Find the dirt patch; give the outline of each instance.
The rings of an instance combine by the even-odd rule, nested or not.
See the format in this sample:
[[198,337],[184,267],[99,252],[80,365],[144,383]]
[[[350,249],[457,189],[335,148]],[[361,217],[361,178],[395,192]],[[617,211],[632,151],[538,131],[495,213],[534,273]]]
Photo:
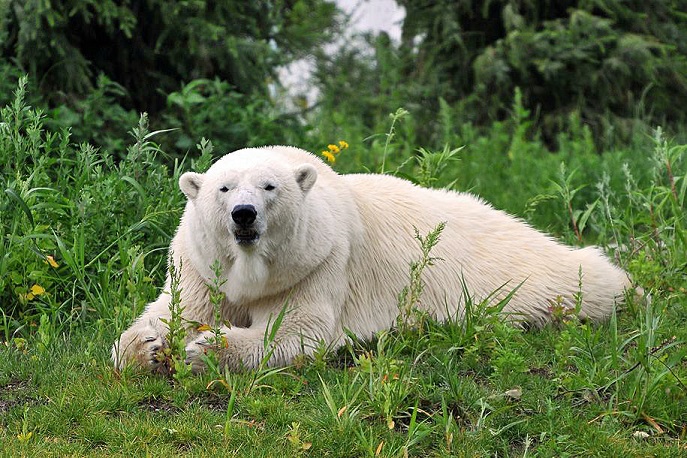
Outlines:
[[6,400],[0,399],[0,414],[3,414],[10,410],[14,406],[19,404],[20,402],[16,400]]
[[545,367],[533,367],[528,370],[528,373],[532,375],[536,375],[544,378],[549,379],[553,378],[555,374],[554,373],[551,368]]
[[190,402],[196,403],[209,410],[219,412],[226,412],[229,400],[229,396],[221,396],[217,394],[211,392],[207,392],[202,394],[197,395],[190,398]]
[[136,405],[143,410],[156,413],[161,413],[174,414],[178,413],[182,410],[170,402],[163,399],[159,399],[155,397],[148,397],[140,400]]
[[[180,407],[169,401],[153,396],[143,398],[137,402],[137,407],[144,411],[159,413],[163,413],[172,415],[180,413],[185,407]],[[192,396],[183,404],[195,404],[212,411],[221,412],[226,412],[228,401],[228,396],[220,396],[213,393],[209,392]]]
[[21,380],[10,380],[9,382],[0,385],[0,396],[2,396],[13,393],[24,391],[28,388],[28,382]]
[[36,396],[33,396],[29,393],[30,387],[28,382],[23,380],[12,379],[9,381],[0,385],[0,414],[4,414],[16,406],[33,406],[42,403],[41,399]]

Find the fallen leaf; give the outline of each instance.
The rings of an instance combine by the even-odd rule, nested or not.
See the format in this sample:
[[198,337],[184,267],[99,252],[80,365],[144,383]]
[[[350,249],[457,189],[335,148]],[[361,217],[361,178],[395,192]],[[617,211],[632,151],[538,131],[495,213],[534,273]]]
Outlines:
[[381,453],[384,443],[384,441],[381,441],[378,446],[375,453],[375,456],[379,456]]
[[59,267],[58,263],[54,260],[53,256],[49,255],[46,256],[46,261],[51,267],[55,268]]
[[664,431],[658,423],[651,417],[644,413],[642,413],[642,417],[646,422],[648,424],[656,430],[658,434],[662,434],[665,432]]

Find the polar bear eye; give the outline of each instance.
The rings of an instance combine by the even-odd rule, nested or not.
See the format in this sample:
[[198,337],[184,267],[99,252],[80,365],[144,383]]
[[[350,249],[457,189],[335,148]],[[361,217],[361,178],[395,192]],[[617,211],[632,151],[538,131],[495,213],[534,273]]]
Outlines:
[[223,193],[229,192],[227,191],[229,190],[227,186],[223,186],[218,190]]
[[264,186],[264,190],[269,191],[271,191],[275,189],[275,186],[271,184],[267,184]]

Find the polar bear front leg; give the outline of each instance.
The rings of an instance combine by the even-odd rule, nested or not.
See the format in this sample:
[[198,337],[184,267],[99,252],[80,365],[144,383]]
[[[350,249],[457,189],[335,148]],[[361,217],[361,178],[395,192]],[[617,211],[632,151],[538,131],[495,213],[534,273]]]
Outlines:
[[[339,338],[337,334],[348,286],[345,264],[347,257],[341,253],[331,255],[329,259],[321,264],[310,276],[291,289],[282,302],[275,302],[268,305],[264,304],[248,309],[251,325],[247,327],[221,327],[221,333],[223,338],[219,345],[214,342],[215,334],[211,331],[205,331],[188,343],[186,349],[187,361],[196,373],[206,367],[202,357],[210,348],[217,352],[220,369],[227,368],[234,371],[258,368],[264,361],[269,366],[284,366],[292,363],[295,357],[302,354],[311,355],[321,342],[327,345]],[[275,336],[271,341],[265,342],[267,336]],[[281,314],[281,323],[276,324]]]
[[269,367],[289,365],[298,354],[311,354],[320,342],[330,343],[334,335],[334,318],[323,313],[317,315],[300,306],[287,312],[272,342],[268,342],[265,348],[265,336],[269,334],[274,319],[246,328],[231,327],[233,328],[221,327],[223,341],[215,343],[215,334],[211,331],[204,331],[186,345],[186,363],[191,365],[194,372],[202,372],[206,366],[202,356],[212,349],[217,352],[220,367],[235,371],[257,368],[268,357],[266,362]]

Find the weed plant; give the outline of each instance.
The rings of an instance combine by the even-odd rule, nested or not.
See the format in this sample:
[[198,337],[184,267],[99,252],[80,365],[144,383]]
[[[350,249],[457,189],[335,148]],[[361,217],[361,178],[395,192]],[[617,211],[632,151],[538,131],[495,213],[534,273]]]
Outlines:
[[320,345],[312,358],[300,358],[291,367],[275,369],[267,365],[282,315],[276,317],[265,336],[265,356],[256,371],[226,373],[216,366],[197,376],[184,371],[181,339],[172,351],[179,353],[174,377],[113,368],[108,355],[113,341],[155,296],[166,272],[166,250],[184,203],[175,183],[183,169],[206,170],[212,158],[212,144],[201,140],[199,159],[161,166],[164,155],[142,116],[120,161],[109,152],[71,143],[69,131],[50,132],[43,127],[43,114],[26,105],[23,80],[12,103],[0,111],[1,192],[0,197],[0,451],[2,456],[161,456],[170,454],[200,456],[511,456],[684,456],[687,430],[686,302],[685,145],[675,145],[657,128],[651,145],[597,155],[588,145],[584,132],[569,132],[560,154],[544,153],[540,144],[521,135],[528,116],[524,111],[511,124],[495,124],[489,136],[471,136],[469,126],[447,131],[446,146],[414,153],[415,146],[406,142],[409,117],[395,119],[393,132],[351,145],[335,164],[340,170],[382,167],[426,185],[473,189],[571,243],[597,241],[630,273],[646,295],[629,294],[627,303],[603,325],[580,322],[573,311],[552,310],[553,323],[541,330],[525,330],[505,322],[498,314],[508,297],[499,303],[472,300],[467,288],[465,314],[440,323],[415,315],[426,269],[432,269],[432,245],[441,243],[440,230],[417,236],[422,255],[409,269],[408,286],[399,302],[404,320],[369,343],[353,340],[338,352]]

